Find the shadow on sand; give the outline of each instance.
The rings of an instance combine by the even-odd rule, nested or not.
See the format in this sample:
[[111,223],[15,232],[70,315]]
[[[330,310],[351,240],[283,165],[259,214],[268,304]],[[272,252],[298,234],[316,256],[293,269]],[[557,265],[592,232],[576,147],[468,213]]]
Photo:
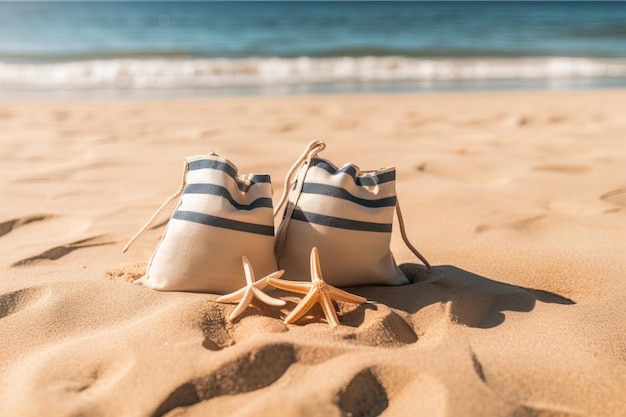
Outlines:
[[574,301],[551,292],[517,286],[492,280],[450,265],[434,266],[430,272],[423,266],[416,264],[401,264],[400,268],[410,280],[412,284],[395,287],[373,287],[351,288],[350,291],[392,308],[406,311],[412,314],[427,306],[438,303],[450,303],[450,313],[454,321],[464,325],[479,328],[491,328],[502,324],[505,319],[504,311],[529,312],[533,310],[537,302],[573,305]]

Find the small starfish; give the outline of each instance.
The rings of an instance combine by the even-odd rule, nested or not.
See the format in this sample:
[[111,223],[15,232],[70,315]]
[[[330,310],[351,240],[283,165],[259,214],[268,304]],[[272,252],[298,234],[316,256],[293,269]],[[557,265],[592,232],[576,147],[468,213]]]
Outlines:
[[229,320],[232,321],[242,313],[249,305],[253,298],[257,298],[264,303],[273,306],[284,306],[287,302],[269,296],[260,290],[268,286],[270,279],[278,279],[284,274],[284,270],[275,272],[257,281],[256,282],[254,272],[250,263],[246,256],[242,256],[243,265],[247,284],[246,286],[232,293],[224,295],[216,299],[217,302],[228,302],[241,300],[236,308],[229,317]]
[[294,323],[319,302],[329,324],[333,327],[338,327],[339,321],[335,309],[332,303],[333,299],[339,301],[356,304],[362,304],[368,301],[365,298],[349,293],[334,287],[324,282],[321,270],[318,249],[313,247],[310,258],[311,278],[311,282],[296,282],[277,279],[272,277],[268,279],[269,284],[277,288],[302,294],[306,294],[302,300],[284,320],[285,324]]

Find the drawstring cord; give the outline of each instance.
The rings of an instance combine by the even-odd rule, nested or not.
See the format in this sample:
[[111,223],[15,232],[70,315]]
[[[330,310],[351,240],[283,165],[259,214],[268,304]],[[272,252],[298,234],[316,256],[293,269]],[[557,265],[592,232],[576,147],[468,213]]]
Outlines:
[[289,170],[286,176],[281,197],[277,205],[274,210],[274,218],[276,216],[287,201],[289,190],[293,185],[295,175],[298,169],[315,155],[325,149],[326,145],[325,143],[318,140],[315,140],[310,143],[298,159],[297,159]]
[[168,204],[169,204],[175,199],[179,197],[183,192],[186,186],[186,179],[188,171],[189,170],[187,161],[185,161],[184,169],[182,177],[181,185],[177,192],[168,198],[159,208],[146,223],[128,242],[123,248],[122,253],[125,253],[135,241],[135,240],[139,238],[155,220],[160,214]]
[[398,200],[396,196],[396,211],[400,228],[401,235],[403,240],[405,244],[413,254],[421,260],[428,270],[431,270],[431,266],[429,262],[425,258],[410,242],[406,233],[404,221]]

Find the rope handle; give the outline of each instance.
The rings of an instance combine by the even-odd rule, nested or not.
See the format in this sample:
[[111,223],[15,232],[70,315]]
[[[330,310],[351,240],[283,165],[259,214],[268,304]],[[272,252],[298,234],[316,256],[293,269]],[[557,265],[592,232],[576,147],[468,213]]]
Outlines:
[[299,168],[310,161],[315,155],[325,149],[327,145],[323,142],[318,140],[312,140],[307,146],[304,151],[291,167],[286,176],[281,197],[277,205],[274,210],[274,218],[278,214],[286,202],[288,197],[289,190],[293,185],[295,175]]
[[187,174],[189,170],[188,162],[185,160],[183,173],[180,187],[176,193],[170,196],[157,210],[152,216],[144,225],[128,242],[123,248],[122,253],[127,252],[130,247],[147,229],[156,219],[165,208],[169,204],[175,199],[179,197],[183,192],[187,184],[186,181]]
[[414,255],[422,261],[429,271],[432,269],[430,263],[426,259],[412,244],[409,240],[405,228],[404,221],[398,200],[396,196],[396,211],[400,228],[401,235],[403,240],[405,244]]

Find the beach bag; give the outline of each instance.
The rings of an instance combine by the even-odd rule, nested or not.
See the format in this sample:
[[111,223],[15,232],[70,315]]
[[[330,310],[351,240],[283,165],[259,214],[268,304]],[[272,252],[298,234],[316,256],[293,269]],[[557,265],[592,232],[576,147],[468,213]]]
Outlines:
[[257,174],[239,175],[237,166],[213,153],[189,157],[185,160],[183,178],[180,189],[163,204],[146,224],[128,243],[123,251],[125,252],[135,240],[157,217],[166,205],[180,196],[179,202],[167,225],[165,232],[149,262],[144,276],[135,282],[156,290],[204,292],[222,294],[237,290],[246,285],[241,256],[247,257],[259,276],[265,276],[277,270],[274,254],[274,224],[270,176]]
[[318,155],[325,147],[324,142],[312,141],[290,170],[285,181],[285,191],[275,211],[277,215],[284,204],[283,217],[277,232],[275,252],[279,268],[285,270],[284,278],[288,280],[309,280],[309,259],[312,248],[317,247],[323,261],[324,280],[331,285],[341,287],[369,285],[400,285],[410,282],[398,267],[390,250],[390,244],[394,212],[397,213],[402,236],[409,249],[430,269],[429,262],[408,242],[395,188],[396,172],[394,167],[362,172],[355,164],[347,164],[340,168]]

